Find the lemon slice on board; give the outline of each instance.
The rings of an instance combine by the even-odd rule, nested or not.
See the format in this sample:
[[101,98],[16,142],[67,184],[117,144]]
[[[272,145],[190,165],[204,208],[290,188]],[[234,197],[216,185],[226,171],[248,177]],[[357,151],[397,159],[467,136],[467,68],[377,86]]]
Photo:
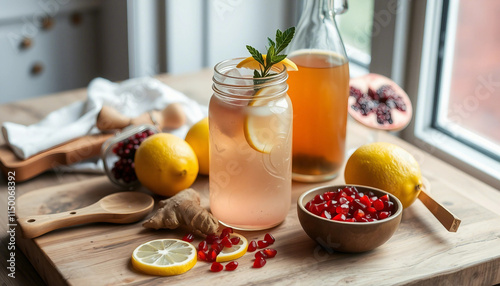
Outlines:
[[221,252],[217,255],[216,260],[218,262],[225,262],[237,259],[244,255],[247,251],[248,246],[248,242],[246,238],[240,234],[234,233],[230,236],[231,238],[235,237],[239,237],[240,239],[239,243],[229,248],[223,248]]
[[197,253],[195,248],[191,243],[176,239],[160,239],[147,242],[137,247],[134,251],[131,258],[133,267],[138,270],[146,274],[164,276],[170,276],[184,273],[192,268],[197,263]]
[[[241,61],[236,67],[239,68],[246,68],[251,69],[258,70],[261,68],[261,64],[258,62],[252,57],[248,57]],[[285,58],[285,59],[279,62],[285,65],[287,69],[287,71],[298,71],[298,68],[296,64],[287,58]],[[265,62],[266,59],[266,55],[265,54],[262,55]]]
[[288,102],[286,98],[282,98],[275,100],[270,100],[260,99],[258,98],[277,93],[282,92],[282,88],[277,86],[270,86],[258,90],[254,95],[254,99],[250,101],[248,105],[253,107],[249,109],[249,113],[244,120],[244,135],[249,145],[255,150],[267,154],[271,152],[272,148],[280,139],[279,134],[286,134],[289,130],[289,125],[291,121],[287,113]]

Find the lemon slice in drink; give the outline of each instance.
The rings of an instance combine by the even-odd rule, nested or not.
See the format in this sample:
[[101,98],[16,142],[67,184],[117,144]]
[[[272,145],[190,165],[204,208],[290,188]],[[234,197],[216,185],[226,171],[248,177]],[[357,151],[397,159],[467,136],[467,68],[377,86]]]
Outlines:
[[273,147],[280,139],[278,134],[287,134],[291,120],[284,112],[287,112],[288,103],[286,98],[274,99],[266,100],[259,97],[275,94],[283,91],[282,87],[276,86],[270,86],[258,90],[254,95],[254,99],[249,102],[249,113],[244,120],[244,135],[249,145],[255,150],[266,154],[270,153]]
[[216,260],[218,262],[225,262],[237,259],[244,255],[247,251],[248,246],[248,242],[246,238],[245,237],[241,235],[236,233],[232,233],[230,237],[232,238],[235,237],[239,237],[240,239],[239,243],[229,248],[223,248],[221,252],[217,255]]
[[[246,68],[251,69],[258,70],[261,68],[261,64],[258,62],[252,57],[248,57],[243,60],[239,63],[238,62],[237,68]],[[287,69],[287,71],[298,71],[298,68],[295,63],[290,60],[287,58],[278,63],[281,63],[285,65]],[[265,54],[262,55],[265,62],[266,59],[266,55]]]
[[131,260],[134,268],[146,274],[164,276],[170,276],[184,273],[192,268],[197,263],[197,253],[195,247],[191,244],[182,240],[172,239],[160,239],[147,242],[137,247],[133,252]]

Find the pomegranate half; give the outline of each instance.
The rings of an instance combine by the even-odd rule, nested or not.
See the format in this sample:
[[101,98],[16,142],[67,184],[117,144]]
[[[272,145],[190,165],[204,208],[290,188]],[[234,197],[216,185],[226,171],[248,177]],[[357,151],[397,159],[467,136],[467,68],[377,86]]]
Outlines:
[[350,79],[350,94],[348,104],[349,114],[360,123],[368,127],[381,130],[395,131],[400,130],[406,127],[410,121],[412,116],[412,105],[406,92],[389,78],[378,74],[369,74]]

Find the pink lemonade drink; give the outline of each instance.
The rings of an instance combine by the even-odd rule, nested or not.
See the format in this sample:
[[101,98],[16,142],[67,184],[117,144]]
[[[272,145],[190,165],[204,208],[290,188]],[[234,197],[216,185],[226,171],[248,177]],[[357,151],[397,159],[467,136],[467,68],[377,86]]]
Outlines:
[[281,223],[288,214],[291,202],[292,106],[287,93],[287,74],[284,67],[277,68],[274,75],[264,78],[252,79],[253,71],[248,69],[237,69],[236,65],[242,59],[232,59],[220,63],[215,66],[213,81],[214,92],[209,106],[210,152],[210,207],[213,214],[222,224],[244,230],[256,230],[269,228]]

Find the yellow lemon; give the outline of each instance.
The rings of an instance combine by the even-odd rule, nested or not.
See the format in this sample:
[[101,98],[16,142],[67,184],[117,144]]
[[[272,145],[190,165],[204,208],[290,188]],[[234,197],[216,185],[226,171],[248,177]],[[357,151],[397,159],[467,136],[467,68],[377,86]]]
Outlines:
[[133,252],[131,260],[134,268],[144,273],[152,275],[169,276],[181,274],[186,272],[192,268],[197,262],[197,253],[195,247],[189,243],[181,240],[173,239],[160,239],[144,243],[137,247]]
[[[252,57],[248,57],[243,60],[239,63],[238,62],[237,68],[246,68],[251,69],[258,70],[261,68],[261,64],[258,62]],[[287,71],[298,71],[298,68],[295,63],[290,60],[286,58],[280,62],[278,63],[281,63],[285,65],[287,69]],[[266,55],[265,54],[262,55],[265,62],[266,59]]]
[[208,117],[204,118],[192,126],[185,137],[185,141],[190,144],[194,151],[197,157],[199,165],[199,173],[206,175],[210,174],[209,173],[209,136]]
[[390,143],[378,142],[364,145],[358,148],[347,161],[344,174],[346,184],[353,184],[369,186],[384,190],[396,196],[401,202],[404,208],[410,206],[415,200],[419,194],[422,186],[422,178],[420,168],[418,163],[412,155],[400,147]]
[[230,235],[230,238],[237,237],[241,238],[240,239],[239,243],[229,248],[224,247],[218,255],[217,254],[216,261],[219,262],[225,262],[237,259],[244,255],[247,251],[248,246],[248,242],[246,238],[240,234],[234,233]]
[[166,133],[159,133],[151,136],[144,140],[136,152],[134,161],[136,174],[140,183],[156,194],[164,196],[172,196],[185,189],[191,186],[197,176],[199,168],[195,152],[187,142],[176,136]]

